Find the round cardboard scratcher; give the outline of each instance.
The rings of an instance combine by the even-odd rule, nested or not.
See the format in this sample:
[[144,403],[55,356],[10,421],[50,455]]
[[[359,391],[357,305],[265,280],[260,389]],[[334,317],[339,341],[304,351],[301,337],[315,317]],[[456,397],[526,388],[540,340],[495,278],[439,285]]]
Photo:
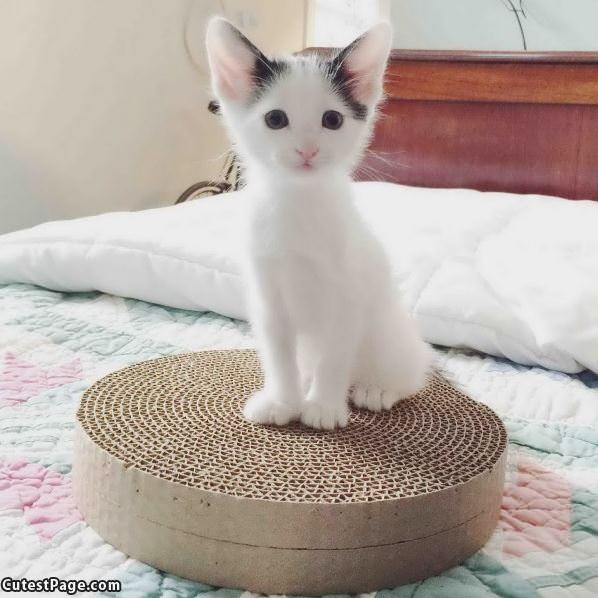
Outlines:
[[253,350],[233,350],[185,354],[143,362],[108,375],[86,390],[77,413],[73,477],[75,497],[85,519],[104,539],[132,557],[178,575],[219,586],[234,587],[265,593],[311,595],[365,592],[418,580],[458,564],[485,544],[498,519],[506,460],[506,432],[498,417],[435,374],[422,392],[397,404],[391,411],[377,413],[353,408],[347,428],[335,431],[315,431],[297,423],[281,428],[251,424],[243,419],[241,409],[246,398],[262,384],[259,363]]

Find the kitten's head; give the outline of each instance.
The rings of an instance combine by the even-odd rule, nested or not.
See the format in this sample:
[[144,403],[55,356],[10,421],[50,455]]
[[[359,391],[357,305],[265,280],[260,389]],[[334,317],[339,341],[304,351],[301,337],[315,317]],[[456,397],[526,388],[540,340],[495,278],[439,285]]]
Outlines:
[[269,59],[231,24],[223,18],[214,18],[209,23],[206,41],[214,91],[219,101],[221,111],[230,134],[243,161],[248,164],[258,164],[270,171],[301,179],[328,174],[334,170],[348,171],[355,165],[367,143],[373,126],[376,106],[381,97],[384,71],[391,44],[391,30],[388,24],[381,22],[330,59],[313,56],[293,56],[282,59]]

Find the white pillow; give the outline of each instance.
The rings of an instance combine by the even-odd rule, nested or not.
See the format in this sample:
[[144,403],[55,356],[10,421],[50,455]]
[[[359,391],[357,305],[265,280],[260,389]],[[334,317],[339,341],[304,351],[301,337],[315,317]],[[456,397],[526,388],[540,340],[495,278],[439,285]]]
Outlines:
[[[427,341],[443,345],[469,347],[526,364],[538,364],[572,373],[586,367],[598,371],[598,204],[540,196],[405,187],[388,183],[356,183],[357,206],[387,249],[407,306],[412,310]],[[238,273],[239,241],[238,228],[244,200],[242,191],[181,205],[135,213],[114,213],[76,220],[50,223],[0,237],[0,283],[27,282],[59,290],[74,291],[97,290],[187,309],[211,310],[232,317],[246,317],[241,282]]]
[[117,212],[73,220],[50,222],[28,229],[0,236],[0,283],[26,282],[61,291],[99,291],[185,309],[208,310],[238,318],[245,318],[241,281],[238,274],[236,249],[238,237],[236,233],[242,198],[240,194],[233,193],[168,207],[135,212]]

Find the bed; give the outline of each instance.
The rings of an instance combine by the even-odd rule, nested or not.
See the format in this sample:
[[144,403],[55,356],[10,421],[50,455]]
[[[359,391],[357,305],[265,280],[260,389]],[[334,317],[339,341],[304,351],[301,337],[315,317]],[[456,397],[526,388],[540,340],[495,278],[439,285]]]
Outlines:
[[[391,192],[371,216],[390,245],[412,265],[426,263],[431,275],[424,281],[403,269],[396,274],[429,339],[437,345],[437,368],[471,396],[495,409],[507,425],[510,441],[509,469],[500,523],[486,547],[462,565],[424,582],[378,592],[382,597],[598,596],[598,372],[595,338],[578,332],[592,330],[598,303],[585,312],[578,302],[571,311],[582,314],[554,330],[554,304],[541,303],[545,320],[530,323],[520,314],[510,322],[505,306],[515,306],[562,288],[575,289],[581,278],[566,278],[572,264],[571,245],[579,235],[589,256],[598,255],[588,222],[594,222],[598,197],[598,172],[593,163],[598,147],[598,56],[587,54],[473,54],[394,51],[387,73],[387,104],[358,177],[424,187]],[[70,483],[73,418],[81,394],[94,380],[125,365],[160,356],[203,349],[253,347],[230,254],[226,250],[235,235],[222,227],[236,209],[232,197],[222,196],[163,209],[156,214],[117,214],[42,227],[0,238],[0,494],[0,577],[116,579],[122,583],[122,596],[241,596],[242,591],[211,587],[177,578],[135,561],[103,542],[82,520],[72,500]],[[546,248],[553,237],[562,251],[548,257],[549,270],[563,273],[558,283],[536,277],[526,296],[510,293],[530,279],[528,266],[497,299],[498,284],[531,255],[538,260],[520,230],[546,212],[553,223],[568,222],[568,236],[561,238],[550,227],[545,230]],[[480,267],[480,244],[485,244],[485,277],[456,296],[430,283],[440,272],[470,276],[463,265]],[[435,256],[450,247],[440,226],[458,227],[464,213],[472,218],[458,234],[466,239],[447,270]],[[465,329],[455,316],[448,327],[447,304],[460,307],[472,297],[481,298],[465,312],[470,321],[481,318],[476,331]],[[407,235],[417,225],[422,234],[431,235],[431,221],[440,240],[431,257]],[[361,203],[368,212],[373,195],[384,195],[382,183],[363,183]],[[160,230],[156,221],[178,232],[170,243],[150,241]],[[579,202],[538,198],[535,194],[561,195]],[[385,223],[393,205],[403,217]],[[532,195],[483,194],[461,188]],[[592,264],[582,263],[579,272],[590,278]],[[482,221],[486,227],[484,239],[474,237]],[[202,240],[194,238],[194,226],[204,226]],[[188,249],[201,244],[202,260]],[[584,297],[591,302],[597,287],[591,286]],[[131,288],[132,278],[145,279],[145,283]],[[495,222],[506,211],[510,218]],[[450,220],[457,208],[461,217]]]

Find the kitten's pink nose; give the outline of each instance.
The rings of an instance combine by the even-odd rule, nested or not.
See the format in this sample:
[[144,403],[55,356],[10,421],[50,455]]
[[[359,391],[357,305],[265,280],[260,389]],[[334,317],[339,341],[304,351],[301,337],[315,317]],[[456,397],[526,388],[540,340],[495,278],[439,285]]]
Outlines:
[[314,146],[310,146],[300,149],[295,149],[296,153],[300,155],[303,159],[303,160],[307,162],[315,157],[319,153],[319,148]]

